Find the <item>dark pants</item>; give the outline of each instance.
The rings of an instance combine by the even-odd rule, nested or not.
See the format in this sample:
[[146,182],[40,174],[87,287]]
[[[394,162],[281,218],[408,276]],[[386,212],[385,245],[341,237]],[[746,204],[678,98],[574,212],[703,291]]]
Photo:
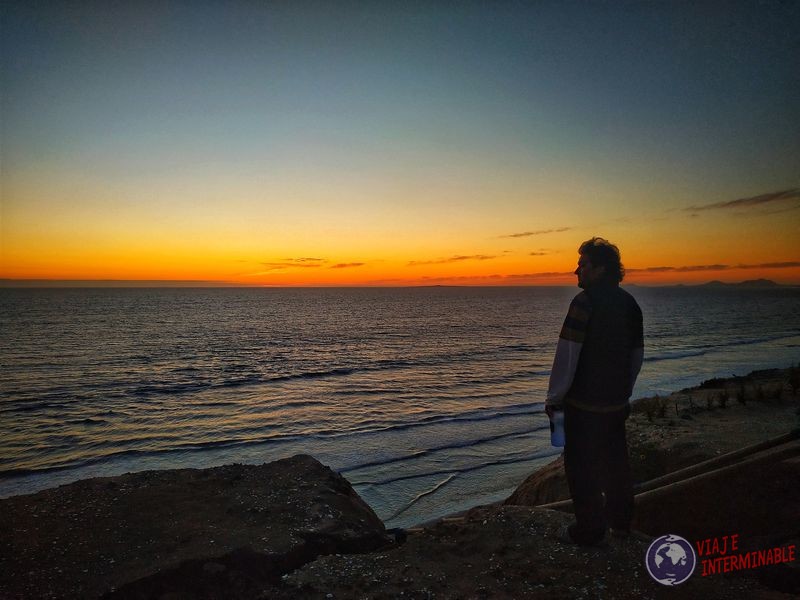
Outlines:
[[630,413],[629,407],[610,413],[594,413],[566,405],[565,410],[565,431],[566,441],[564,454],[565,468],[577,524],[571,534],[577,543],[592,543],[604,537],[607,526],[621,530],[629,530],[634,508],[633,491],[625,431],[625,422]]

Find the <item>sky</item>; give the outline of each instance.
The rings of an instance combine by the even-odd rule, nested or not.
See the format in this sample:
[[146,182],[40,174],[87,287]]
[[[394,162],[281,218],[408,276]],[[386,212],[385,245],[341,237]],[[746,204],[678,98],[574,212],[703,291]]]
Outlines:
[[619,246],[630,284],[651,285],[764,278],[800,285],[800,2],[405,2],[111,1],[101,2],[4,2],[0,24],[0,280],[100,280],[258,286],[573,285],[577,246],[588,238],[601,235]]

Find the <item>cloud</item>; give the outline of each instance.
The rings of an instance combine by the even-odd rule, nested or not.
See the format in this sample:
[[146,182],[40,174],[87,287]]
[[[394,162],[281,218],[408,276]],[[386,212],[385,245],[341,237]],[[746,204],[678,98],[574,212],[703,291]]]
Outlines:
[[641,272],[651,272],[655,273],[666,272],[686,272],[709,271],[716,271],[729,269],[730,265],[715,264],[711,265],[703,265],[681,266],[677,267],[669,266],[647,267],[638,269],[632,268],[625,268],[626,273]]
[[796,202],[800,201],[800,188],[795,188],[786,190],[764,194],[757,196],[709,204],[705,205],[688,207],[682,210],[688,212],[695,212],[713,210],[748,209],[778,202]]
[[497,258],[496,256],[484,255],[470,255],[468,256],[461,255],[448,258],[429,261],[410,261],[406,266],[416,266],[440,264],[447,264],[457,262],[472,260],[477,260],[481,261],[485,260],[489,260]]
[[328,261],[326,259],[318,258],[302,257],[304,258],[286,258],[279,262],[262,262],[261,265],[265,267],[269,271],[290,268],[318,268]]
[[570,276],[575,274],[571,271],[566,272],[544,272],[521,274],[512,274],[505,276],[508,279],[514,280],[525,279],[537,279],[559,277]]
[[359,262],[355,262],[357,263],[339,263],[328,268],[332,269],[336,269],[351,268],[363,266],[367,263]]
[[327,262],[327,259],[319,258],[313,258],[305,257],[303,258],[289,258],[284,260],[294,263],[300,264],[313,263],[322,263]]
[[676,267],[672,266],[663,266],[639,268],[626,268],[626,273],[644,272],[651,273],[674,272],[722,271],[735,269],[739,270],[756,269],[768,269],[793,268],[800,267],[800,261],[789,261],[785,262],[779,262],[752,264],[724,265],[725,264],[702,265],[680,266]]
[[[518,285],[527,281],[568,277],[573,276],[573,272],[541,272],[543,273],[521,274],[515,274],[509,275],[493,273],[495,274],[463,276],[453,276],[423,277],[413,280],[425,285],[471,283],[478,283],[482,281],[496,283],[511,285]],[[410,280],[407,278],[374,280],[368,283],[375,285],[396,284],[408,284]]]
[[493,274],[489,275],[463,276],[457,276],[449,277],[445,276],[439,277],[424,277],[420,278],[421,281],[430,282],[441,282],[464,281],[496,280],[504,278],[505,276],[497,274]]
[[572,227],[563,227],[561,228],[532,231],[511,234],[500,236],[498,237],[503,238],[521,238],[534,236],[547,234],[552,233],[558,233],[572,230]]

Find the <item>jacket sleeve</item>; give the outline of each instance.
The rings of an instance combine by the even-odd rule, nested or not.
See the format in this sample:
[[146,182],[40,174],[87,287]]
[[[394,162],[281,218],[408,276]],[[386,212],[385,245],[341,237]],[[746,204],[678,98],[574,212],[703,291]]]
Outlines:
[[633,328],[633,334],[630,370],[630,388],[629,397],[632,395],[636,380],[643,364],[644,351],[643,328],[643,318],[640,307],[634,302],[633,318],[634,322]]
[[556,406],[561,405],[572,384],[577,367],[591,313],[591,305],[588,297],[585,293],[581,293],[573,299],[561,330],[557,345],[550,377],[546,401],[546,406]]
[[546,401],[546,405],[551,406],[557,406],[562,404],[564,398],[571,387],[577,367],[578,361],[582,347],[582,343],[580,343],[559,338],[557,345],[550,377]]

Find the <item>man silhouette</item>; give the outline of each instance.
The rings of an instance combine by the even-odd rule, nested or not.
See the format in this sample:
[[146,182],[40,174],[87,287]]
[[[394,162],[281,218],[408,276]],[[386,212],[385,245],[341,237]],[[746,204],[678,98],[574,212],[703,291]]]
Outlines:
[[643,327],[641,310],[632,296],[618,286],[625,273],[617,247],[602,238],[595,237],[580,245],[578,267],[575,272],[582,291],[572,301],[559,337],[549,384],[545,410],[551,418],[555,410],[563,410],[565,434],[564,463],[576,521],[561,531],[563,541],[584,545],[595,545],[604,541],[606,528],[610,526],[613,535],[628,536],[633,513],[633,491],[625,432],[625,421],[630,413],[629,399],[643,360]]

